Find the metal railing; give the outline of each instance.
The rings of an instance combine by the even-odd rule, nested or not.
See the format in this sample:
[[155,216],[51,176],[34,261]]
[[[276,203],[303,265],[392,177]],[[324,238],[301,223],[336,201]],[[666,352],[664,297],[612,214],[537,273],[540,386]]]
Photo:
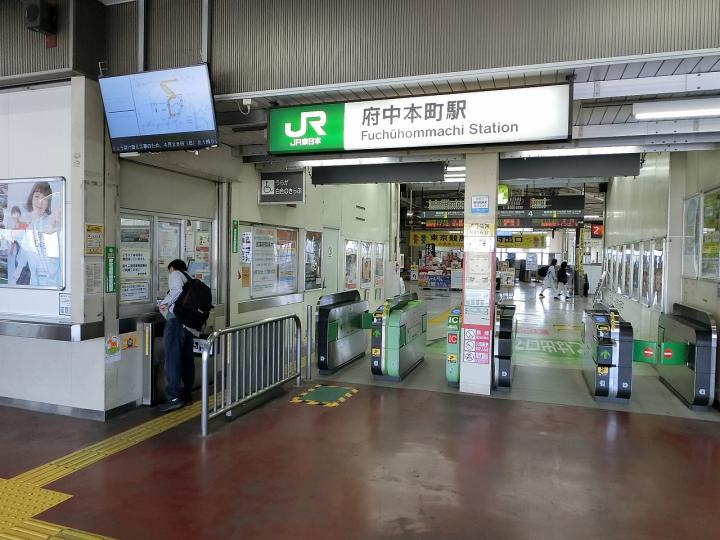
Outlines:
[[[301,372],[302,332],[300,318],[295,315],[288,315],[215,331],[207,339],[202,352],[202,390],[201,435],[206,438],[208,420],[229,412],[236,407],[294,379],[300,384]],[[213,376],[212,381],[208,380],[211,368]],[[215,397],[210,404],[210,395]]]

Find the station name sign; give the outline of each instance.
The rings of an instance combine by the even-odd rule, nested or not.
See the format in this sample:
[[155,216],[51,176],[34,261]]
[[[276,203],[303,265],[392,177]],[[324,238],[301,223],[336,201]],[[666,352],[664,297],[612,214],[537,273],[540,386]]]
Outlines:
[[570,87],[566,84],[549,86],[402,98],[358,102],[311,105],[271,109],[268,127],[269,152],[273,154],[330,152],[400,148],[475,145],[551,140],[565,140],[570,138]]

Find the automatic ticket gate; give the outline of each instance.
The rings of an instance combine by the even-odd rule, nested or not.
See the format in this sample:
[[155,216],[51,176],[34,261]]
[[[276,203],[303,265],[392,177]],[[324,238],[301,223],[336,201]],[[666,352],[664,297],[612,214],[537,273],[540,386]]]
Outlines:
[[617,310],[598,307],[585,310],[583,318],[583,373],[591,393],[595,399],[619,401],[626,401],[630,399],[632,387],[633,330],[630,323],[620,318]]
[[322,296],[318,302],[317,343],[317,364],[321,373],[332,373],[365,355],[367,349],[368,339],[367,331],[363,327],[363,315],[368,312],[368,302],[361,300],[359,291],[355,290]]
[[495,321],[494,344],[494,366],[493,373],[494,381],[494,386],[497,390],[504,391],[510,391],[512,384],[513,373],[512,358],[512,353],[514,324],[515,306],[500,304],[496,306]]
[[710,314],[681,304],[675,303],[672,314],[661,314],[659,322],[659,342],[667,344],[682,345],[682,349],[688,353],[684,363],[660,361],[656,367],[660,376],[660,380],[688,406],[692,408],[706,408],[713,405],[715,394],[717,346],[717,329],[715,321]]
[[401,381],[416,367],[423,361],[427,334],[427,305],[419,299],[416,293],[407,293],[388,300],[373,312],[371,327],[371,370],[375,379]]
[[461,344],[460,334],[462,322],[462,311],[460,307],[452,309],[448,318],[446,353],[446,376],[447,384],[452,387],[459,387],[460,377],[460,342]]

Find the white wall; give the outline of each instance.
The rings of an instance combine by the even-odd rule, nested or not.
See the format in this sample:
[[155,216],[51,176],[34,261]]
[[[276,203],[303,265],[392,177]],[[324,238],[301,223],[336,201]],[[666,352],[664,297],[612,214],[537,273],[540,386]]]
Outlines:
[[[668,236],[669,199],[671,179],[670,154],[666,153],[648,154],[638,177],[616,177],[611,179],[607,193],[605,231],[605,246],[610,247]],[[621,316],[632,323],[635,339],[655,339],[657,335],[657,325],[660,313],[658,309],[646,307],[636,301],[614,293],[606,295],[610,302],[620,309]],[[666,276],[673,272],[672,266],[679,263],[666,253],[665,264]],[[678,243],[678,239],[669,238],[675,243],[672,248]],[[668,289],[666,278],[665,292]]]

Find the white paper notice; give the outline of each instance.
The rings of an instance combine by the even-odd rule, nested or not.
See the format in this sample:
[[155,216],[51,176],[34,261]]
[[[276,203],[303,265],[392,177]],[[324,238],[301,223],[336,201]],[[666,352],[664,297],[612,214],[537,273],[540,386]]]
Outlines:
[[121,278],[145,278],[150,276],[150,252],[146,250],[130,249],[120,249],[120,274]]
[[262,227],[253,227],[252,236],[252,296],[257,297],[268,296],[274,294],[277,288],[278,276],[276,252],[277,238],[277,230],[274,228]]
[[149,282],[125,282],[120,284],[120,298],[121,302],[133,302],[148,301],[150,300],[149,293]]
[[71,316],[71,293],[59,293],[59,315],[65,317]]
[[491,254],[487,253],[468,252],[465,256],[465,287],[475,289],[490,289],[491,283],[491,271],[492,267]]
[[103,290],[103,261],[93,262],[86,260],[85,265],[85,294],[102,294]]

